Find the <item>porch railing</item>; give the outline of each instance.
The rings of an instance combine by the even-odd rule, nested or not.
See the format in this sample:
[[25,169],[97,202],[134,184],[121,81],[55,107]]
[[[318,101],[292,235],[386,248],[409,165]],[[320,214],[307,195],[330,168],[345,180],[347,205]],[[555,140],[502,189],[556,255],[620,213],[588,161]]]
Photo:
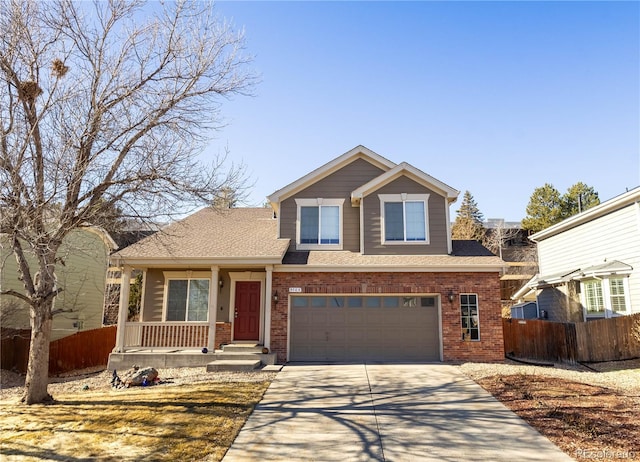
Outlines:
[[185,349],[200,349],[208,345],[209,326],[209,322],[127,322],[125,325],[125,349],[141,348],[148,349],[166,350]]

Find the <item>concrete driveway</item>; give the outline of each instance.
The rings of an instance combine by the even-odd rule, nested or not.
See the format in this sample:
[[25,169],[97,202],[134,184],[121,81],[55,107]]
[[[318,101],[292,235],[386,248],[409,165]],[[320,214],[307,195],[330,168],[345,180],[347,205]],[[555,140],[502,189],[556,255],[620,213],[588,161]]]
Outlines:
[[572,459],[452,366],[441,364],[415,364],[407,365],[375,364],[297,365],[286,365],[271,385],[225,456],[223,462],[270,461],[452,461],[475,460],[506,461],[568,461]]

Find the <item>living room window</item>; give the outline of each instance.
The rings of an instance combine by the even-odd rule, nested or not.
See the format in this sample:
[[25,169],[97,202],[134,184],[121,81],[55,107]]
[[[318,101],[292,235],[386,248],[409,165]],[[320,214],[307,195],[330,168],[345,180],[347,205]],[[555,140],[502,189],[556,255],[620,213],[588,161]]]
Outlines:
[[329,250],[342,250],[342,211],[344,199],[319,199],[296,199],[297,209],[297,249],[302,250],[316,250],[320,249]]
[[478,299],[477,294],[460,294],[461,323],[462,331],[462,341],[480,341],[480,336]]
[[208,316],[209,288],[210,279],[189,278],[179,279],[167,279],[166,290],[166,321],[208,321]]
[[423,244],[428,243],[428,194],[383,194],[379,195],[381,205],[382,237],[382,244]]

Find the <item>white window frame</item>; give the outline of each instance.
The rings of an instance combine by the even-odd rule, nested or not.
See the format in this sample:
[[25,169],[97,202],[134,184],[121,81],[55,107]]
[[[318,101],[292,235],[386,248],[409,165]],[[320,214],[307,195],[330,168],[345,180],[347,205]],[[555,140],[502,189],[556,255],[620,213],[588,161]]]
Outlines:
[[[427,245],[430,243],[429,222],[429,216],[428,201],[430,194],[417,194],[402,193],[398,194],[378,194],[380,202],[381,235],[380,237],[382,245]],[[403,224],[404,240],[400,241],[386,241],[386,232],[385,202],[403,202],[403,208],[406,202],[424,202],[425,224],[425,240],[406,240],[406,214],[403,213],[405,221]]]
[[[458,306],[460,318],[461,325],[462,335],[461,341],[466,342],[480,342],[482,337],[482,333],[480,321],[480,302],[479,297],[477,293],[460,293],[458,297]],[[462,310],[462,296],[475,296],[475,307],[477,311],[476,317],[477,327],[468,327],[469,331],[469,335],[471,336],[470,329],[477,329],[478,335],[477,339],[472,338],[468,339],[465,338],[465,330],[462,326],[462,319],[467,318],[470,322],[474,316],[470,314],[466,315],[463,315]],[[472,305],[468,302],[469,307]]]
[[[209,290],[207,295],[208,299],[208,306],[211,302],[211,294],[210,294],[212,285],[211,276],[211,272],[198,271],[200,272],[192,271],[177,271],[167,272],[163,272],[164,276],[163,308],[162,317],[163,322],[209,322],[209,308],[207,311],[207,321],[187,321],[189,308],[188,306],[189,292],[190,285],[189,281],[194,280],[208,280],[209,284]],[[167,321],[168,307],[169,280],[185,280],[188,282],[187,287],[187,304],[185,312],[185,320],[181,321]]]
[[[583,307],[583,312],[584,320],[593,319],[610,318],[617,315],[626,315],[630,313],[630,303],[629,280],[628,276],[616,275],[585,279],[580,281],[580,300]],[[603,315],[588,311],[586,296],[586,291],[585,284],[596,280],[601,286],[604,307],[604,311]],[[610,281],[613,279],[621,279],[623,284],[625,306],[626,310],[624,311],[614,311],[611,296]]]
[[[343,250],[343,209],[345,198],[337,199],[315,198],[308,199],[298,198],[295,201],[297,206],[296,229],[296,250]],[[339,214],[338,218],[339,222],[339,244],[315,244],[301,243],[301,211],[302,207],[322,207],[325,206],[338,206],[339,210]],[[320,215],[318,224],[319,228],[319,235],[320,237],[321,221],[321,213]]]

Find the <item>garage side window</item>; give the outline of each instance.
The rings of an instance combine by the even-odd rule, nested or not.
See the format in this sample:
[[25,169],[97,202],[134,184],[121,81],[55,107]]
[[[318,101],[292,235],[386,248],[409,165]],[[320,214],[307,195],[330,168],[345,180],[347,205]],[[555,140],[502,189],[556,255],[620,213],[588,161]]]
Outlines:
[[462,341],[480,341],[479,312],[477,294],[460,294],[461,323],[462,329]]

